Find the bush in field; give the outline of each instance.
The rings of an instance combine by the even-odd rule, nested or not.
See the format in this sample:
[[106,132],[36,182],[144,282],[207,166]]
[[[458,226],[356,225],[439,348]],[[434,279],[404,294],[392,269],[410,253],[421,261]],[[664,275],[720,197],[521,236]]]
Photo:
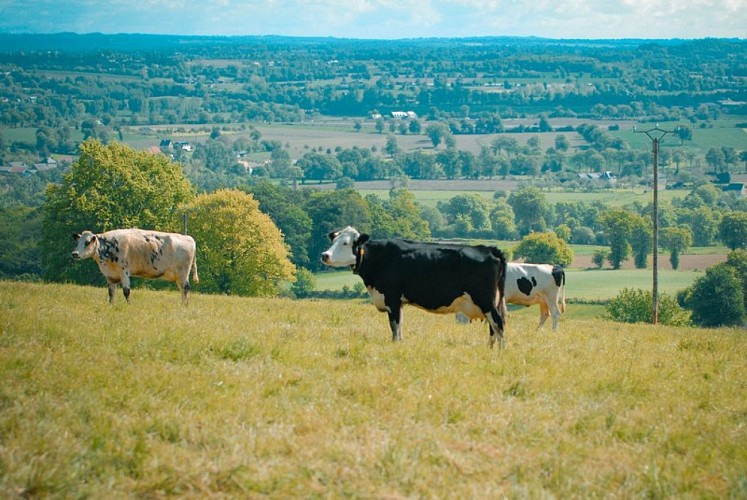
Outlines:
[[605,249],[599,249],[594,252],[592,258],[592,263],[596,265],[600,269],[603,267],[604,263],[609,257],[609,252]]
[[295,268],[288,258],[288,248],[280,231],[269,216],[260,211],[259,204],[252,195],[236,190],[219,190],[213,193],[200,195],[187,207],[190,214],[190,231],[197,243],[197,260],[200,267],[200,291],[204,292],[245,296],[273,296],[279,293],[283,283],[294,280]]
[[573,261],[573,252],[566,242],[561,239],[553,232],[537,232],[525,236],[513,252],[515,258],[524,260],[529,263],[550,263],[562,266],[567,266]]
[[296,272],[296,281],[291,285],[291,290],[296,298],[306,298],[311,296],[316,287],[316,280],[314,274],[310,271],[304,268],[298,268]]
[[699,278],[687,289],[684,299],[685,306],[692,310],[692,322],[699,326],[708,327],[739,325],[744,321],[745,311],[743,284],[741,277],[736,275],[735,268],[727,263],[722,263],[707,269],[705,275]]
[[[630,323],[637,323],[642,322],[651,323],[653,315],[653,294],[648,290],[623,288],[618,295],[609,301],[606,307],[606,317],[614,321]],[[676,326],[684,326],[689,324],[688,314],[677,302],[675,298],[665,294],[659,294],[658,307],[658,321],[662,324]]]

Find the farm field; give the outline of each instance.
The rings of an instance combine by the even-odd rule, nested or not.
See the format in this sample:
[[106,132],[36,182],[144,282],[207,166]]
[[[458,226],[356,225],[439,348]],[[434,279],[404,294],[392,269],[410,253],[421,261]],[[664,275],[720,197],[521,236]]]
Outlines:
[[488,349],[485,324],[457,324],[452,318],[406,309],[402,343],[391,344],[385,318],[361,301],[300,301],[193,295],[189,308],[181,306],[177,291],[137,290],[129,307],[122,299],[108,305],[105,288],[0,282],[0,494],[4,497],[308,497],[558,497],[744,498],[747,494],[747,382],[747,338],[742,330],[681,328],[622,324],[565,315],[558,332],[534,330],[535,314],[512,316],[505,350]]

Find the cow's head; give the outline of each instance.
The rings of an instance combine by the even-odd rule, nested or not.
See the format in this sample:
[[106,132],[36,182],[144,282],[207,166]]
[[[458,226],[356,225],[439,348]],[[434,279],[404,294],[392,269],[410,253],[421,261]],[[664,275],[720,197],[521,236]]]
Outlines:
[[339,267],[350,266],[355,269],[360,250],[362,244],[369,239],[368,235],[359,233],[355,228],[349,226],[341,230],[329,233],[329,237],[332,243],[328,250],[322,253],[321,257],[321,261],[325,264],[332,267]]
[[97,248],[97,236],[90,231],[85,231],[79,234],[73,234],[73,238],[77,241],[77,245],[71,254],[74,260],[90,258],[93,255]]

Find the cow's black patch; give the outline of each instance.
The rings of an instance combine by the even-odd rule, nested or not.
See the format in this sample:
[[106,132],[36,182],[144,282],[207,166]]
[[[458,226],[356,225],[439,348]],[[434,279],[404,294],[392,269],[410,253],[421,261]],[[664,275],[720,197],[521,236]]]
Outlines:
[[531,281],[525,277],[522,277],[517,280],[517,285],[520,291],[524,294],[528,296],[530,295],[533,288],[536,284],[536,279],[532,278]]
[[559,287],[564,283],[565,279],[565,274],[563,268],[559,266],[555,265],[554,267],[553,265],[552,275],[557,286]]
[[99,259],[103,261],[108,260],[115,262],[119,261],[118,260],[119,249],[116,240],[110,240],[103,238],[99,238],[99,243],[98,247]]

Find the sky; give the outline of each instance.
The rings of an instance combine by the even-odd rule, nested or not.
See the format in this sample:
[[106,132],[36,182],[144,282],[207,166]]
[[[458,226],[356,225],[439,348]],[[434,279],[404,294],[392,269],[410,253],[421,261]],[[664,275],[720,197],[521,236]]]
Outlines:
[[126,33],[204,35],[273,35],[373,39],[491,36],[533,36],[558,39],[611,39],[634,38],[653,39],[676,38],[747,38],[747,0],[196,0],[0,0],[0,33]]

